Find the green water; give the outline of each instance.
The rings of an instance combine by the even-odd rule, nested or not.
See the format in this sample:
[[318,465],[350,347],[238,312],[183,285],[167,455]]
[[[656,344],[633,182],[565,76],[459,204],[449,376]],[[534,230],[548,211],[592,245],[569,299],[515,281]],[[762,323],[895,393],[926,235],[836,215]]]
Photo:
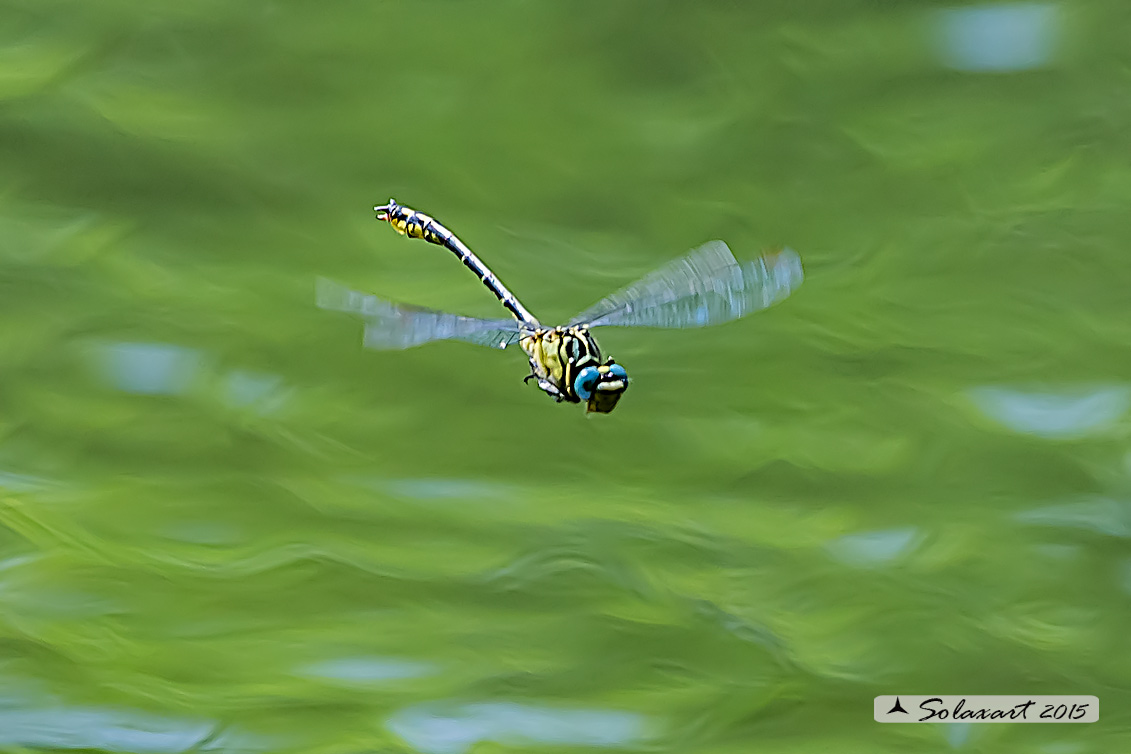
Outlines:
[[[1131,382],[1131,261],[1131,107],[1124,3],[1056,5],[1047,60],[1019,71],[955,70],[934,5],[896,2],[722,3],[72,2],[8,2],[0,4],[0,738],[1,750],[489,753],[636,750],[683,752],[1119,752],[1131,745]],[[786,303],[734,324],[698,331],[607,329],[600,341],[635,380],[613,415],[591,419],[523,384],[524,357],[452,342],[392,353],[362,351],[360,323],[313,307],[314,280],[321,274],[391,299],[487,317],[502,314],[493,298],[443,249],[399,238],[371,215],[389,197],[437,216],[473,247],[540,318],[556,323],[698,243],[721,237],[741,256],[787,244],[803,255],[806,284]],[[872,720],[872,697],[890,694],[1094,694],[1102,703],[1094,725],[881,725]]]

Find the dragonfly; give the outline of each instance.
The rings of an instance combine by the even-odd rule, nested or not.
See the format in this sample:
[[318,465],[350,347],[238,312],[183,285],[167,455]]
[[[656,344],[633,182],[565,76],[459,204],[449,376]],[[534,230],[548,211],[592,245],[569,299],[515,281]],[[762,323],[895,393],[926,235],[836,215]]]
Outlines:
[[373,349],[405,349],[436,341],[458,340],[503,350],[517,344],[529,359],[530,373],[524,381],[535,380],[538,387],[557,402],[586,403],[586,413],[611,413],[630,384],[627,370],[611,358],[604,359],[591,330],[598,327],[694,328],[725,323],[770,307],[788,297],[804,280],[800,257],[788,247],[740,263],[723,241],[711,241],[670,262],[615,293],[609,295],[560,326],[544,326],[497,277],[458,237],[432,217],[389,200],[387,205],[374,207],[377,219],[388,223],[401,235],[447,248],[494,294],[511,316],[507,318],[477,318],[394,302],[354,290],[325,278],[317,279],[316,304],[323,309],[351,313],[364,321],[363,346]]

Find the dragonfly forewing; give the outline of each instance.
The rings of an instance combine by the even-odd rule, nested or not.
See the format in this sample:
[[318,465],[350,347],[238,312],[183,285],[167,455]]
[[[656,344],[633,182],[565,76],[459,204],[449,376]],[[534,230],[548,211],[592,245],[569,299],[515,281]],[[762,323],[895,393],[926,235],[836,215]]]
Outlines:
[[376,296],[355,291],[328,279],[321,278],[317,281],[316,300],[320,308],[351,313],[361,317],[365,322],[364,345],[368,348],[382,350],[405,349],[437,340],[455,339],[501,349],[518,342],[527,328],[514,319],[482,319],[389,302]]
[[786,298],[802,283],[804,276],[799,256],[789,248],[740,264],[723,241],[712,241],[654,271],[635,283],[607,297],[573,319],[571,324],[587,324],[591,326],[628,326],[670,328],[692,328],[724,323],[766,308]]

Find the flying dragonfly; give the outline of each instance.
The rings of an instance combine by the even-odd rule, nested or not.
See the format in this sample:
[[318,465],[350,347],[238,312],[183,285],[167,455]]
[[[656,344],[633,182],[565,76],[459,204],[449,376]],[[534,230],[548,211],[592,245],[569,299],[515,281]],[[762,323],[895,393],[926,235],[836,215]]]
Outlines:
[[502,350],[517,343],[528,357],[531,372],[524,381],[535,380],[538,387],[558,402],[586,403],[587,412],[610,413],[630,384],[626,369],[611,358],[604,360],[590,329],[605,326],[694,328],[724,323],[768,307],[787,298],[804,280],[800,257],[788,248],[744,262],[737,261],[725,243],[714,240],[672,261],[625,288],[605,298],[561,326],[548,327],[540,323],[465,244],[432,217],[403,206],[391,199],[387,205],[375,207],[376,219],[389,223],[399,234],[445,247],[459,258],[499,300],[511,318],[483,319],[386,301],[376,296],[361,293],[324,278],[318,280],[316,296],[320,308],[352,313],[365,320],[364,346],[375,349],[405,349],[437,340],[457,339]]

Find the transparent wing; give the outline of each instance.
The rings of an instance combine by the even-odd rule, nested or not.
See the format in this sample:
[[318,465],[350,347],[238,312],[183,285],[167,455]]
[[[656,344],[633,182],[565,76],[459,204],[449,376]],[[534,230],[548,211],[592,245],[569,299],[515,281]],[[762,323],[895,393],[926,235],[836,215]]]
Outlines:
[[490,347],[502,349],[517,342],[523,336],[524,328],[516,319],[482,319],[457,315],[424,308],[390,303],[375,296],[358,292],[324,278],[319,278],[316,287],[316,302],[320,308],[357,314],[365,320],[364,347],[381,350],[404,349],[437,340],[456,339]]
[[691,328],[724,323],[766,308],[788,297],[804,281],[800,257],[791,248],[739,263],[723,241],[712,241],[654,271],[637,282],[607,297],[574,318],[570,325]]

